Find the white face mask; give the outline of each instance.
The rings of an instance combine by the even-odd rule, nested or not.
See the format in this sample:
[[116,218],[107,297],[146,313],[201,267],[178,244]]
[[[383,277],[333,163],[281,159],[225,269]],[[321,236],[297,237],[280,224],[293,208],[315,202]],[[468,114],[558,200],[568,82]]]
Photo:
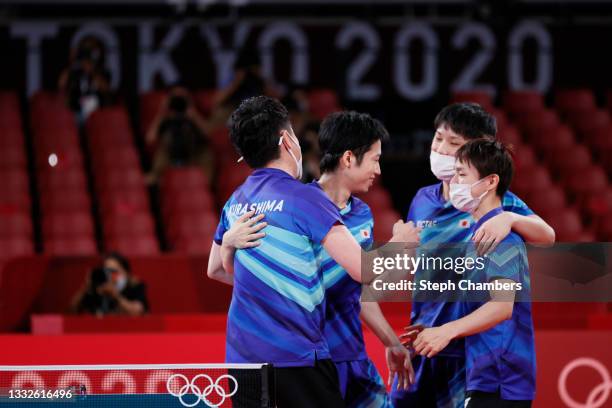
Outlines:
[[[291,148],[288,151],[291,156],[295,162],[296,163],[297,171],[297,175],[296,179],[300,180],[302,178],[303,172],[303,167],[302,162],[303,156],[301,156],[299,160],[296,158]],[[291,136],[291,138],[296,145],[299,146],[299,142],[296,137]],[[279,140],[279,147],[282,143],[282,141],[284,136],[281,136]]]
[[120,292],[127,286],[127,282],[128,282],[127,276],[122,276],[116,280],[114,284],[117,291]]
[[440,154],[432,150],[430,154],[430,164],[432,173],[441,181],[449,181],[454,175],[455,157],[453,156]]
[[477,209],[482,199],[488,191],[486,191],[478,197],[473,197],[471,191],[473,187],[486,179],[482,179],[472,184],[450,183],[450,192],[449,192],[451,204],[460,211],[470,213]]

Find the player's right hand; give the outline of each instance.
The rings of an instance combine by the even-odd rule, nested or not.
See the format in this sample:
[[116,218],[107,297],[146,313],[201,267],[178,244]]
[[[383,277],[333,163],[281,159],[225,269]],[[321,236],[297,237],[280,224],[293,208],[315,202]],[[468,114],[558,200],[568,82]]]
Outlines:
[[404,328],[404,333],[399,336],[399,338],[403,346],[411,350],[414,350],[413,342],[417,337],[420,332],[424,330],[424,325],[420,324],[414,324]]
[[416,228],[414,224],[411,220],[407,223],[400,219],[393,226],[393,241],[397,242],[401,242],[411,244],[411,246],[417,246],[420,241],[419,235],[422,229],[421,227]]
[[260,231],[267,226],[267,222],[260,222],[264,217],[264,213],[255,216],[255,210],[252,210],[241,216],[223,236],[223,245],[224,245],[238,249],[250,248],[258,246],[261,244],[261,240],[266,234]]

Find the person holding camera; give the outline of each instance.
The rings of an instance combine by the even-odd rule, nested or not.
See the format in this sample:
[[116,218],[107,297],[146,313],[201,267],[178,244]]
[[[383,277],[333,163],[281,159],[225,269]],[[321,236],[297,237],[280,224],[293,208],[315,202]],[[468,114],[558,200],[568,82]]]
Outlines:
[[92,36],[85,36],[71,53],[69,66],[61,73],[59,80],[59,89],[64,95],[71,110],[77,113],[79,119],[82,123],[93,111],[101,107],[111,105],[113,101],[110,84],[110,74],[105,67],[105,52],[102,43],[96,38]]
[[213,169],[213,159],[208,146],[208,141],[206,136],[208,128],[206,121],[198,112],[187,90],[178,86],[171,89],[167,97],[162,104],[158,113],[148,130],[146,136],[146,144],[151,147],[156,146],[151,171],[147,177],[147,182],[155,185],[166,168],[172,166],[200,166],[209,178]]
[[72,303],[72,310],[77,313],[89,313],[98,315],[117,314],[132,316],[139,316],[147,313],[149,309],[145,284],[133,276],[129,262],[123,255],[113,252],[105,256],[102,265],[93,269],[87,276],[84,286],[76,295]]

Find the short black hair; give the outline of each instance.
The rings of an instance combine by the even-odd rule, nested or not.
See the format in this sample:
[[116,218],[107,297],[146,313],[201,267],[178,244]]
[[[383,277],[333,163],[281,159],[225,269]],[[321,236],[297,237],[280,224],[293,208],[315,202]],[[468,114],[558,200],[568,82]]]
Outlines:
[[126,257],[120,253],[115,251],[111,251],[104,256],[103,260],[104,262],[107,260],[111,259],[117,261],[125,271],[129,274],[131,274],[131,267],[130,263]]
[[466,102],[452,104],[445,107],[439,112],[434,121],[434,126],[436,130],[441,126],[447,126],[455,133],[467,139],[476,139],[486,137],[495,138],[497,133],[497,125],[495,117],[483,109],[479,104],[475,103]]
[[502,142],[484,138],[472,140],[462,146],[456,153],[456,159],[473,167],[478,171],[480,178],[493,174],[497,174],[499,178],[499,182],[495,193],[501,198],[508,190],[513,178],[514,170],[513,160],[510,153],[510,149]]
[[384,141],[388,139],[389,135],[383,124],[378,120],[365,113],[360,113],[353,111],[343,111],[330,114],[323,120],[319,130],[319,145],[321,154],[320,167],[321,173],[329,172],[335,170],[339,163],[339,160],[346,151],[351,151],[356,157],[358,165],[360,164],[364,155],[371,147],[378,140]]
[[229,123],[229,132],[231,141],[238,152],[251,168],[261,168],[271,161],[280,157],[279,142],[281,129],[289,130],[290,124],[288,111],[278,100],[265,96],[257,96],[245,99],[232,114]]

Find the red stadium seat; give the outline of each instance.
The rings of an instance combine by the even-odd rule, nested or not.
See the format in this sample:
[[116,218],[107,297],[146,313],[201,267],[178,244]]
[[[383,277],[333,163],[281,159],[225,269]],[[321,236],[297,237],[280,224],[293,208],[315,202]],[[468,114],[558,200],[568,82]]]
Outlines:
[[563,149],[567,149],[575,146],[576,142],[573,131],[566,125],[559,125],[548,128],[543,128],[529,134],[529,139],[534,147],[542,151]]
[[34,253],[34,248],[32,240],[27,238],[21,237],[12,237],[8,239],[4,238],[0,239],[0,262],[3,262],[13,257],[32,254]]
[[149,235],[153,236],[155,233],[155,225],[151,215],[147,212],[146,212],[127,215],[119,214],[109,214],[103,218],[104,235],[108,239],[114,237],[119,237],[124,238],[141,236],[145,235]]
[[0,168],[4,168],[8,169],[13,168],[21,168],[25,169],[27,165],[27,160],[23,146],[18,145],[16,146],[14,145],[3,148],[0,148]]
[[207,240],[203,239],[200,237],[183,237],[178,239],[173,245],[172,251],[174,252],[185,253],[191,255],[195,255],[208,256],[210,252],[212,240],[214,238],[214,234]]
[[576,112],[578,113],[568,115],[568,120],[580,135],[587,135],[601,129],[609,127],[611,123],[610,116],[608,112],[604,110],[593,110],[595,111],[583,112]]
[[535,213],[540,214],[547,211],[551,211],[563,209],[567,206],[567,200],[565,192],[561,187],[556,185],[537,191],[532,191],[528,196],[527,202],[529,206]]
[[490,108],[492,109],[488,109],[488,112],[495,117],[498,131],[505,128],[510,125],[509,124],[509,120],[504,111],[498,109]]
[[29,191],[14,191],[6,189],[0,189],[0,212],[7,214],[26,211],[29,212],[31,207],[31,202],[30,195]]
[[112,128],[112,130],[104,129],[95,129],[88,132],[87,136],[89,143],[89,150],[94,154],[104,150],[115,150],[119,148],[131,148],[133,145],[133,138],[131,130],[128,128]]
[[99,150],[92,155],[92,159],[95,172],[104,171],[108,171],[114,169],[140,169],[140,160],[134,147],[123,147],[123,148]]
[[148,130],[155,117],[158,113],[167,95],[166,91],[152,91],[140,95],[140,130],[142,135],[144,136]]
[[549,128],[557,126],[561,123],[559,118],[555,111],[548,109],[544,109],[544,110],[527,113],[516,119],[517,123],[521,129],[531,134],[540,130],[543,128]]
[[534,166],[537,162],[536,156],[534,150],[530,146],[524,145],[516,145],[513,150],[513,156],[515,168],[517,172],[524,168],[530,168]]
[[552,226],[556,234],[556,242],[577,242],[583,230],[583,225],[579,213],[574,209],[567,208],[548,212],[540,215]]
[[79,136],[75,129],[70,129],[58,128],[56,129],[51,129],[39,132],[36,136],[34,142],[36,150],[50,150],[52,151],[68,147],[79,147]]
[[598,129],[590,133],[585,135],[586,142],[594,149],[596,154],[600,151],[605,150],[603,151],[612,149],[612,125],[609,125]]
[[602,167],[596,165],[592,165],[588,167],[568,173],[565,183],[569,191],[578,196],[600,192],[606,190],[608,186],[608,181],[607,176]]
[[591,111],[596,109],[596,105],[594,95],[590,89],[573,89],[569,90],[562,90],[557,92],[555,96],[555,106],[559,111],[563,113]]
[[[36,153],[36,164],[39,171],[47,170],[50,171],[59,171],[65,169],[71,168],[80,170],[83,169],[84,160],[79,145],[73,146],[37,148]],[[52,166],[52,161],[56,163]]]
[[592,163],[592,156],[590,151],[583,145],[576,145],[557,149],[553,147],[552,149],[546,151],[544,155],[547,162],[552,169],[559,172],[563,175],[571,173],[590,166]]
[[48,193],[41,196],[41,206],[44,214],[73,213],[71,212],[85,213],[91,211],[91,201],[88,192],[85,190],[69,190],[65,191],[57,190],[49,190]]
[[386,210],[386,211],[374,213],[374,226],[373,237],[376,243],[383,243],[388,241],[392,236],[393,225],[401,218],[400,214],[393,210]]
[[6,127],[0,123],[0,127],[2,130],[2,137],[0,137],[0,149],[3,149],[9,147],[13,148],[18,147],[25,149],[24,137],[21,129],[17,129],[13,127]]
[[87,236],[88,237],[93,237],[94,231],[93,219],[89,212],[84,211],[79,213],[73,212],[74,213],[46,214],[43,216],[42,227],[43,235],[46,239],[59,238],[70,238]]
[[2,189],[13,192],[18,192],[29,193],[29,180],[28,175],[25,169],[4,169],[0,168],[0,180],[2,180]]
[[612,215],[612,186],[608,185],[608,187],[601,191],[596,191],[589,194],[584,201],[583,210],[587,217],[599,223],[605,218]]
[[104,130],[104,131],[112,133],[115,129],[130,129],[130,120],[124,107],[109,107],[96,110],[87,118],[86,127],[87,133],[95,132]]
[[215,89],[211,89],[205,90],[196,91],[193,95],[194,102],[197,108],[204,116],[208,116],[212,111],[215,97],[218,91]]
[[163,175],[161,183],[162,188],[166,194],[173,192],[182,190],[201,189],[208,189],[208,179],[200,167],[178,167],[168,169]]
[[539,165],[535,165],[532,167],[524,168],[517,172],[512,183],[512,190],[516,191],[521,195],[529,195],[530,192],[536,192],[550,188],[553,184],[549,173],[546,167]]
[[64,169],[60,168],[50,168],[47,170],[38,172],[38,176],[39,186],[42,194],[49,190],[77,190],[86,191],[87,187],[87,181],[86,176],[83,170],[78,168],[68,168]]
[[76,120],[74,114],[65,105],[61,104],[62,105],[46,105],[40,109],[34,106],[31,112],[31,124],[35,135],[37,135],[41,132],[63,128],[71,130],[76,130]]
[[235,189],[239,187],[246,179],[250,175],[252,171],[245,162],[241,162],[239,163],[231,162],[226,165],[218,172],[216,184],[217,184],[217,203],[221,208],[229,198]]
[[612,242],[612,217],[608,216],[603,218],[597,227],[597,235],[599,240],[607,242]]
[[494,108],[492,95],[486,92],[476,91],[458,91],[453,93],[451,100],[452,103],[467,102],[477,103],[485,109],[485,110],[489,111]]
[[195,214],[178,214],[169,221],[168,230],[168,236],[172,242],[177,242],[182,238],[194,238],[198,237],[207,239],[209,243],[214,235],[218,222],[218,218],[214,213],[208,212],[207,213]]
[[519,116],[523,114],[544,110],[545,106],[543,96],[539,92],[533,91],[509,91],[504,96],[504,109],[513,115]]
[[152,235],[146,235],[142,236],[139,236],[127,238],[116,238],[107,242],[106,247],[107,251],[117,251],[128,256],[141,256],[156,255],[160,253],[158,240]]
[[338,100],[337,94],[333,90],[327,89],[317,89],[309,92],[308,96],[309,110],[310,112],[316,119],[321,120],[331,113],[342,110],[341,106]]
[[202,188],[197,190],[190,190],[178,191],[175,193],[169,194],[163,197],[163,207],[164,219],[166,220],[170,218],[172,214],[193,213],[199,213],[212,211],[214,208],[214,199],[210,193]]
[[359,194],[359,198],[368,204],[371,208],[373,212],[381,212],[385,210],[391,210],[393,207],[391,198],[389,193],[385,188],[381,187],[372,186],[368,192],[363,194]]
[[141,189],[133,190],[117,191],[107,194],[103,194],[100,198],[100,207],[102,215],[105,216],[110,214],[127,215],[144,212],[148,212],[150,208],[148,196],[145,191]]
[[98,187],[98,191],[102,194],[109,194],[113,191],[125,190],[136,191],[145,189],[145,184],[144,177],[140,169],[114,169],[106,172],[101,172],[96,174],[96,186]]
[[21,213],[5,214],[0,214],[0,238],[21,238],[30,239],[32,236],[32,222],[28,213],[19,212]]
[[82,236],[76,236],[65,238],[56,238],[45,240],[43,244],[43,249],[46,254],[56,256],[78,256],[95,255],[98,251],[95,240],[90,235],[86,235]]
[[521,135],[516,127],[510,125],[503,128],[499,129],[497,135],[497,139],[508,145],[517,146],[521,144],[522,140]]

